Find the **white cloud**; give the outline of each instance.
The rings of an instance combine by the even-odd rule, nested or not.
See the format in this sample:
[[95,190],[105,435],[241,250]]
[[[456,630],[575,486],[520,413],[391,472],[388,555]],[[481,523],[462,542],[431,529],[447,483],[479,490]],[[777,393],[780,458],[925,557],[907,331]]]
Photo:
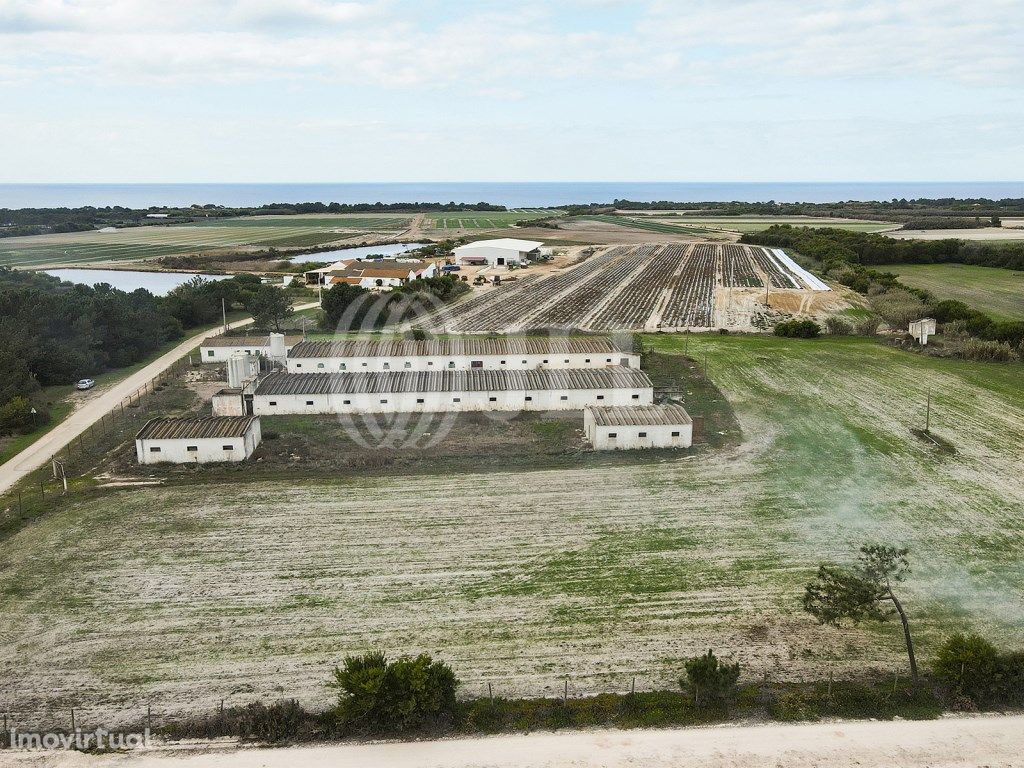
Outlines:
[[398,88],[450,83],[479,83],[482,90],[500,88],[504,79],[550,80],[671,78],[709,84],[780,77],[899,77],[908,75],[1018,84],[1024,75],[1024,53],[1015,36],[1020,8],[1016,0],[990,0],[982,10],[948,0],[833,0],[812,5],[774,0],[701,0],[685,3],[657,0],[632,6],[641,15],[637,25],[599,24],[604,9],[614,12],[625,4],[616,2],[571,0],[565,8],[574,9],[589,31],[572,29],[572,14],[555,15],[544,5],[527,3],[510,6],[451,6],[451,13],[417,13],[417,5],[395,1],[333,2],[326,0],[180,0],[171,4],[142,0],[0,0],[0,68],[35,71],[40,77],[58,73],[63,77],[114,75],[135,80],[253,80],[316,77],[340,83],[365,83]]

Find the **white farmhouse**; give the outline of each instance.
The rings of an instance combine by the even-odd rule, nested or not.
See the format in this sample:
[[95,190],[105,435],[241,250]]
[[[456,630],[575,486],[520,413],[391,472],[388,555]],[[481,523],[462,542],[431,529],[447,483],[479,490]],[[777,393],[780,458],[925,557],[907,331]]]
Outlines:
[[215,336],[205,339],[200,347],[201,361],[205,363],[226,363],[236,354],[243,353],[253,356],[260,356],[274,358],[283,362],[287,351],[303,339],[301,335],[270,334],[265,336]]
[[153,418],[136,434],[136,449],[137,459],[140,464],[234,462],[246,460],[261,442],[261,431],[259,418],[252,416],[181,418]]
[[632,351],[632,346],[605,336],[533,337],[508,336],[495,338],[470,337],[415,341],[411,340],[345,340],[325,342],[303,341],[291,348],[287,360],[287,368],[290,373],[393,371],[486,370],[575,369],[617,366],[640,368],[640,355]]
[[650,405],[653,400],[653,384],[646,374],[635,368],[610,367],[599,369],[542,370],[463,370],[293,374],[275,372],[242,389],[225,389],[213,397],[214,415],[242,413],[260,415],[488,411],[527,411],[578,410],[590,405]]
[[676,405],[648,405],[644,407],[587,407],[584,412],[584,430],[587,439],[596,450],[651,448],[688,447],[692,444],[692,420],[683,407]]
[[475,241],[474,242],[454,248],[453,252],[457,265],[486,264],[491,266],[522,265],[532,257],[540,256],[540,249],[544,244],[540,242],[509,238]]

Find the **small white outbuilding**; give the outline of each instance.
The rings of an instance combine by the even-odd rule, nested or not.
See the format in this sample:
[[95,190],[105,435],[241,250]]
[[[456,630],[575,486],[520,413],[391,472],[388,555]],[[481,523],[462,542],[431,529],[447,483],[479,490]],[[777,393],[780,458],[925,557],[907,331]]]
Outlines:
[[589,407],[584,410],[584,429],[587,439],[596,450],[656,448],[684,448],[692,445],[692,420],[684,408],[678,405],[647,405],[634,407]]
[[521,265],[527,262],[532,257],[539,256],[543,242],[508,238],[475,241],[455,248],[453,254],[458,265],[481,264],[487,264],[491,266]]
[[136,434],[136,449],[137,459],[140,464],[235,462],[248,459],[262,440],[259,418],[254,416],[228,416],[224,417],[184,418],[153,418]]

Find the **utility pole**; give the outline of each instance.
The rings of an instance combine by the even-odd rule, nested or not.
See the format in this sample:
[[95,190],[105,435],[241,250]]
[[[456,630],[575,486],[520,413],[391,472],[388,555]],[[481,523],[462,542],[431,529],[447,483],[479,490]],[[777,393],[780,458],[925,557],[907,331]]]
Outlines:
[[769,291],[770,281],[766,276],[765,285],[766,290],[765,297],[765,305],[770,308],[769,297]]
[[226,317],[226,299],[222,296],[222,309],[223,329],[225,334],[227,332],[228,328]]
[[930,412],[931,392],[930,387],[927,392],[926,417],[926,422],[925,433],[930,433]]

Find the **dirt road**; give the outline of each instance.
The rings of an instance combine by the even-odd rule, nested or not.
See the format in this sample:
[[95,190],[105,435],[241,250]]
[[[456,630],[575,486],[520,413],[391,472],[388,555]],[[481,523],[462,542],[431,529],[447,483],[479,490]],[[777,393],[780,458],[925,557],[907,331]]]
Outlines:
[[983,716],[912,722],[859,722],[720,727],[668,730],[600,730],[404,743],[383,743],[264,749],[249,748],[169,747],[116,755],[16,752],[0,753],[0,766],[52,766],[56,768],[123,766],[131,768],[186,768],[193,766],[221,768],[357,768],[376,766],[391,768],[580,768],[584,766],[623,766],[707,768],[758,768],[769,765],[796,768],[822,766],[965,768],[983,765],[993,768],[1020,766],[1024,743],[1024,716]]
[[[189,338],[145,367],[84,402],[65,420],[25,449],[0,466],[0,493],[4,493],[24,477],[39,467],[103,416],[115,408],[122,401],[197,346],[208,336],[212,335],[214,331],[206,330]],[[251,318],[230,323],[229,328],[245,327],[253,322]],[[296,311],[318,307],[317,301],[295,306]]]

